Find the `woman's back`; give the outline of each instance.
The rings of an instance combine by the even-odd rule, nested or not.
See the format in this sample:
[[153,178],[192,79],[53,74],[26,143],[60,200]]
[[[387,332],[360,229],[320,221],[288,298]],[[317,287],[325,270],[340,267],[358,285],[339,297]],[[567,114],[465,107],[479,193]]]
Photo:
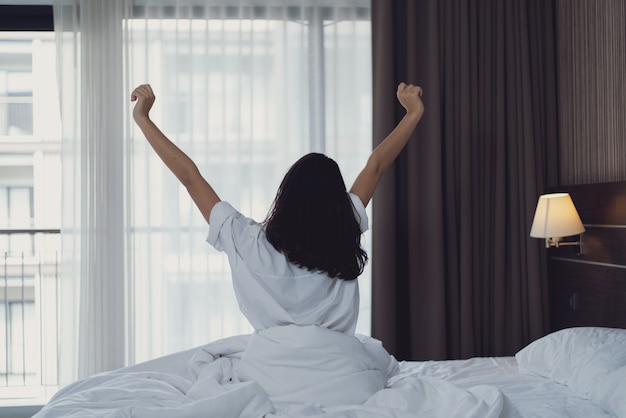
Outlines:
[[[257,331],[275,326],[292,324],[301,325],[315,325],[352,335],[358,318],[359,292],[357,281],[329,277],[327,273],[296,265],[270,243],[265,235],[264,225],[242,215],[229,204],[221,201],[214,207],[210,217],[210,230],[207,241],[217,249],[225,252],[228,256],[233,278],[233,284],[240,308],[252,325]],[[359,222],[360,231],[365,231],[368,225],[364,206],[355,195],[349,195],[354,209],[353,215]]]

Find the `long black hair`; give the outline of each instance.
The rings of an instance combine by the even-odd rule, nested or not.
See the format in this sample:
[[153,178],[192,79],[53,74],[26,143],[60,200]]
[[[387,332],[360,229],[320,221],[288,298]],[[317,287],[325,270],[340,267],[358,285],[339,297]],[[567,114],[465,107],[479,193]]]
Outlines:
[[344,181],[336,162],[323,154],[311,153],[302,157],[291,166],[281,183],[269,214],[264,223],[267,239],[277,250],[285,254],[289,261],[308,270],[324,272],[331,277],[347,280],[356,279],[362,272],[368,258],[366,253],[361,246],[361,233],[351,200],[347,193]]

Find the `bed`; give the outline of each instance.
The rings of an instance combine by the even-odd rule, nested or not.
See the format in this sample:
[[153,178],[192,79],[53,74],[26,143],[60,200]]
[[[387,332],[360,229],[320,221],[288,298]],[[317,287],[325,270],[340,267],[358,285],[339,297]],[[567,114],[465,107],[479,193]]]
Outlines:
[[[362,403],[346,401],[325,407],[314,402],[307,404],[272,402],[258,385],[233,380],[233,368],[241,358],[248,336],[234,337],[116,371],[97,375],[70,385],[59,392],[35,417],[283,417],[544,417],[626,417],[626,330],[600,327],[575,327],[558,331],[532,343],[513,357],[477,358],[462,360],[415,362],[400,362],[396,374],[388,380],[387,388],[377,391]],[[325,388],[342,396],[347,390],[331,383]],[[296,379],[283,381],[285,387],[308,380],[306,375]]]
[[251,335],[236,336],[118,370],[89,377],[61,389],[35,418],[66,417],[317,417],[324,418],[355,417],[542,417],[626,417],[626,249],[626,182],[559,188],[570,193],[586,226],[582,256],[572,246],[549,251],[551,318],[551,332],[526,346],[514,356],[441,361],[397,361],[387,353],[378,341],[365,336],[349,337],[314,327],[282,327]]

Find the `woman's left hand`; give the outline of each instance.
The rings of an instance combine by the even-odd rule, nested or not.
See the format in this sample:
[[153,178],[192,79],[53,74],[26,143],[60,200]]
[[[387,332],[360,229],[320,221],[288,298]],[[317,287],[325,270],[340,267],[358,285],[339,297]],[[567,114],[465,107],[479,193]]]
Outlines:
[[138,101],[133,110],[133,116],[136,121],[141,118],[149,118],[149,112],[155,100],[155,96],[153,90],[149,84],[144,84],[139,86],[132,92],[131,97],[131,101]]

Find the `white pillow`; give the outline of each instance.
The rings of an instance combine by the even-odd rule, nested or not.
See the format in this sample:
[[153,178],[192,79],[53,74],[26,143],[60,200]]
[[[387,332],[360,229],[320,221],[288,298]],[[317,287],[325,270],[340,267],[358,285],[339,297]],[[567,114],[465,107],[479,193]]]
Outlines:
[[615,390],[616,387],[626,388],[626,329],[594,327],[577,327],[560,330],[534,341],[518,352],[515,356],[521,373],[537,374],[569,387],[580,396],[597,402],[610,409],[619,408],[625,406],[618,395],[624,391]]

